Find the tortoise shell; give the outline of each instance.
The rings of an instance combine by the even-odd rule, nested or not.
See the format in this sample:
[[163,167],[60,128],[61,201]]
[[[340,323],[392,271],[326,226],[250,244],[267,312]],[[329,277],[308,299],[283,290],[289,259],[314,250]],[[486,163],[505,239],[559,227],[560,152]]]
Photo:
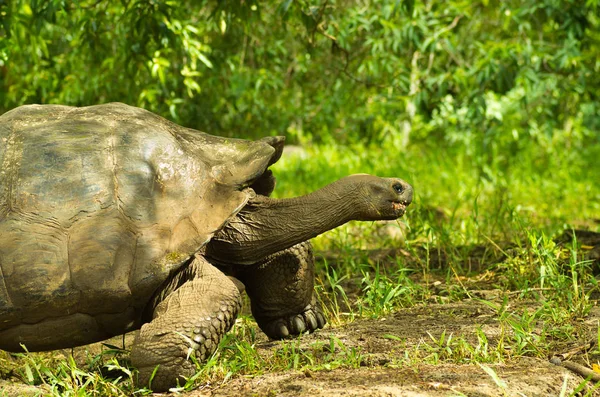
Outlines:
[[44,323],[46,332],[60,331],[68,322],[75,322],[93,334],[117,334],[138,327],[142,311],[157,288],[204,246],[219,229],[246,204],[253,192],[245,188],[262,175],[270,164],[276,160],[282,139],[251,141],[218,137],[180,126],[145,110],[118,103],[79,108],[53,105],[26,105],[8,112],[0,117],[0,332],[18,332],[18,326]]

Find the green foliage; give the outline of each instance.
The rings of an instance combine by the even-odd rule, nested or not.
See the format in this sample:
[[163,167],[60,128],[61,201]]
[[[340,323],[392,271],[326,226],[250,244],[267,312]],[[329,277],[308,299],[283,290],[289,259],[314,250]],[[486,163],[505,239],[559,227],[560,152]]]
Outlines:
[[363,277],[361,283],[363,286],[362,297],[357,304],[360,312],[362,316],[370,315],[375,318],[380,317],[401,307],[413,302],[417,294],[418,287],[413,284],[406,274],[409,269],[398,269],[394,278],[389,277],[377,266],[374,270],[368,271],[363,270]]
[[[147,395],[152,393],[147,389],[134,389],[134,370],[128,367],[122,357],[125,351],[111,348],[93,356],[88,356],[85,364],[76,362],[73,356],[53,355],[41,353],[37,354],[14,354],[12,358],[8,363],[15,367],[15,371],[25,384],[38,386],[38,394],[46,396],[123,396],[132,394],[139,395]],[[5,364],[2,359],[0,357],[0,363]],[[1,390],[0,394],[4,395]]]
[[412,142],[460,148],[475,156],[482,176],[490,178],[488,167],[498,164],[508,166],[532,144],[540,151],[531,161],[552,162],[553,147],[583,149],[590,141],[598,143],[600,66],[597,62],[600,35],[597,1],[452,1],[448,2],[344,0],[178,2],[138,0],[108,1],[19,0],[0,3],[1,28],[0,35],[0,111],[33,102],[86,105],[117,100],[138,105],[188,125],[219,134],[256,137],[271,134],[286,134],[298,142],[364,141],[400,150]]
[[457,338],[450,334],[443,332],[439,337],[435,337],[429,333],[429,341],[423,343],[423,350],[419,354],[425,354],[424,360],[436,364],[445,361],[460,362],[496,363],[504,361],[506,355],[502,350],[502,345],[497,343],[492,347],[489,342],[487,336],[480,328],[476,330],[476,342],[472,343],[463,338]]

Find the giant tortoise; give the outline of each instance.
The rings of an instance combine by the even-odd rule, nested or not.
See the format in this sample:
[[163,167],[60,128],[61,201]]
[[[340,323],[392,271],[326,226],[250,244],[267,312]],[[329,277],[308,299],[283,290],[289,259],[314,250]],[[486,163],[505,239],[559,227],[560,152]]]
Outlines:
[[153,390],[166,390],[194,373],[194,364],[188,360],[191,352],[201,361],[215,351],[220,339],[230,329],[241,306],[241,291],[248,291],[252,312],[260,328],[271,338],[283,338],[322,328],[326,321],[313,296],[314,271],[310,239],[351,220],[391,220],[402,216],[412,199],[412,187],[402,180],[361,174],[348,176],[305,196],[291,199],[269,199],[276,182],[268,167],[279,159],[283,149],[283,137],[271,137],[256,141],[216,137],[175,124],[145,110],[117,103],[79,108],[54,105],[26,105],[0,115],[0,348],[12,352],[50,350],[87,344],[139,329],[131,353],[132,364],[139,369],[138,383],[145,386],[158,365],[152,384]]

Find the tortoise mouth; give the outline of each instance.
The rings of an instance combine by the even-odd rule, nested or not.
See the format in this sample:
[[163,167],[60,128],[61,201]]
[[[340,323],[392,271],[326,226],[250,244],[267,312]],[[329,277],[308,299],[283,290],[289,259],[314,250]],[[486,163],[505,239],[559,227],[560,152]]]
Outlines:
[[402,216],[406,211],[407,205],[408,207],[408,202],[406,201],[391,201],[392,209],[400,216]]

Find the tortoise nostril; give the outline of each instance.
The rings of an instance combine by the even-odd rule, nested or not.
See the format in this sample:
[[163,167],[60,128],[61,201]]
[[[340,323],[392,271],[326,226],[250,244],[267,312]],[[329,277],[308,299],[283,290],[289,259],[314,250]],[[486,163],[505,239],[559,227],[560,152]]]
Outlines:
[[404,191],[404,187],[399,183],[395,183],[392,187],[398,194],[402,193]]

